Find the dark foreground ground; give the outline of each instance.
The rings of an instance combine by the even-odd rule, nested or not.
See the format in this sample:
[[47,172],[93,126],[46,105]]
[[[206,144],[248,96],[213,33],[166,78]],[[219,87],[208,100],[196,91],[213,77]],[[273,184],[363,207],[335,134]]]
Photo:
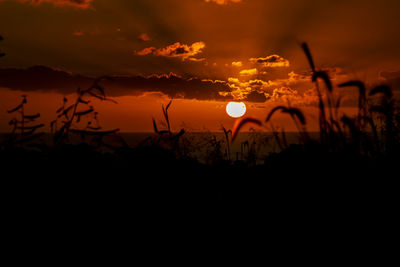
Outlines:
[[250,167],[245,161],[219,161],[209,165],[202,164],[191,158],[176,158],[172,152],[155,146],[136,148],[122,148],[112,153],[99,152],[92,147],[83,145],[67,145],[57,148],[27,149],[21,148],[3,149],[0,153],[1,160],[3,189],[17,202],[28,197],[32,199],[41,199],[53,206],[53,199],[68,203],[97,200],[112,203],[136,198],[145,203],[161,201],[160,204],[171,202],[178,206],[211,204],[215,207],[219,205],[245,205],[254,201],[259,202],[266,201],[282,205],[295,199],[297,203],[310,200],[310,205],[319,205],[319,199],[338,204],[347,200],[363,200],[390,205],[398,196],[397,192],[398,168],[399,161],[397,157],[363,158],[347,153],[326,153],[319,149],[307,152],[301,145],[294,145],[279,154],[272,154],[266,158],[264,164]]
[[[176,159],[171,152],[157,147],[123,148],[113,153],[100,153],[86,145],[71,145],[58,148],[35,150],[17,148],[1,150],[1,179],[2,211],[5,233],[12,235],[10,246],[17,244],[23,239],[27,246],[36,247],[38,240],[68,246],[71,241],[75,249],[86,251],[89,243],[91,249],[110,245],[122,253],[134,248],[120,241],[138,245],[134,252],[154,257],[146,248],[160,246],[162,252],[158,257],[172,257],[166,251],[174,247],[171,242],[180,242],[179,254],[192,255],[191,261],[202,262],[204,255],[190,245],[194,243],[221,256],[223,250],[230,248],[241,253],[248,249],[255,254],[272,253],[275,257],[299,261],[305,257],[303,250],[312,250],[311,258],[318,262],[314,256],[323,257],[329,262],[341,263],[336,248],[357,257],[356,250],[371,249],[377,253],[378,248],[388,253],[394,248],[387,243],[387,238],[392,239],[398,232],[398,160],[394,158],[367,159],[355,158],[347,154],[332,154],[320,152],[306,153],[301,146],[293,146],[289,150],[268,157],[263,165],[248,168],[244,162],[220,162],[214,165],[203,165],[192,159]],[[47,253],[60,253],[59,247],[46,246]],[[288,245],[294,249],[290,257],[285,254]],[[376,256],[376,263],[383,263],[388,259]],[[244,266],[254,259],[244,258]],[[239,256],[230,254],[231,260]],[[110,262],[115,264],[118,260],[114,258]]]

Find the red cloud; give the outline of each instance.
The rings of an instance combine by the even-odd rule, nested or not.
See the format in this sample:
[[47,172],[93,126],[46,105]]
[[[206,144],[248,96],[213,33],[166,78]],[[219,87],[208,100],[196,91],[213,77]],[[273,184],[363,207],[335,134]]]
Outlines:
[[147,47],[149,48],[145,48],[139,51],[135,51],[134,54],[136,55],[143,56],[151,54],[155,51],[158,50],[154,47]]
[[240,0],[205,0],[205,2],[214,2],[220,5],[225,5],[229,3],[230,2],[232,2],[237,3],[242,1]]
[[79,36],[77,37],[82,36],[84,35],[84,32],[80,31],[77,31],[73,32],[74,37],[75,36]]
[[139,40],[146,41],[150,41],[151,39],[148,34],[144,33],[143,33],[139,35],[138,38]]

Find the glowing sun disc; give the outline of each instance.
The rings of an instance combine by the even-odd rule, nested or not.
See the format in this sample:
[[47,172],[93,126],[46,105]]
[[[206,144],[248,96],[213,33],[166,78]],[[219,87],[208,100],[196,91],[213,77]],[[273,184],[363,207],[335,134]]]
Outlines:
[[238,118],[243,116],[246,112],[246,105],[242,102],[229,102],[226,107],[226,111],[228,115],[234,118]]

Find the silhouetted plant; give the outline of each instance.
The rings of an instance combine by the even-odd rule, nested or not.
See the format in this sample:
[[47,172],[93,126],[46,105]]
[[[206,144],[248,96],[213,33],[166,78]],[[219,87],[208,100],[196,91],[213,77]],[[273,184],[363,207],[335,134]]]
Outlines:
[[273,108],[268,115],[265,121],[269,122],[274,113],[278,111],[281,111],[282,113],[289,114],[294,122],[299,132],[301,133],[303,142],[307,142],[308,140],[308,136],[306,128],[306,120],[304,115],[301,111],[300,109],[296,108],[282,106],[278,106],[274,108]]
[[172,99],[165,107],[162,104],[162,109],[164,121],[160,122],[165,125],[166,129],[161,131],[158,127],[156,122],[154,118],[153,119],[153,127],[154,131],[157,135],[157,137],[154,141],[156,144],[166,146],[171,149],[177,153],[179,153],[179,142],[181,137],[185,134],[185,130],[181,129],[178,133],[173,133],[171,129],[170,119],[168,111],[172,103]]
[[[117,102],[107,97],[104,89],[100,84],[101,81],[105,79],[111,79],[108,77],[100,77],[94,81],[94,83],[88,88],[84,90],[78,88],[77,93],[77,98],[72,104],[68,104],[68,99],[64,96],[62,106],[56,111],[57,117],[50,125],[52,134],[54,132],[54,140],[55,144],[68,142],[70,133],[77,134],[81,136],[82,141],[85,141],[87,137],[93,137],[97,146],[104,145],[103,141],[103,137],[111,135],[116,135],[119,131],[119,129],[107,130],[103,130],[98,119],[98,114],[92,105],[90,105],[92,99],[98,99],[102,101],[110,101],[117,104]],[[79,125],[82,121],[86,117],[86,123],[84,127],[79,127]],[[62,127],[57,127],[61,120]]]
[[25,112],[25,106],[27,103],[27,96],[22,94],[22,100],[20,104],[13,109],[6,111],[10,114],[17,114],[17,116],[12,119],[9,123],[12,129],[9,140],[12,144],[16,144],[18,145],[25,144],[40,137],[45,133],[37,133],[37,130],[45,126],[42,124],[34,124],[36,120],[40,117],[40,113],[35,114],[31,115],[27,115]]
[[379,101],[373,104],[369,109],[372,114],[376,113],[381,115],[385,117],[384,118],[381,123],[381,135],[384,139],[383,142],[385,147],[386,153],[392,153],[394,147],[399,145],[395,143],[398,138],[398,129],[396,132],[395,124],[396,120],[395,119],[395,110],[392,90],[388,86],[384,85],[381,85],[374,88],[369,92],[369,96],[374,97],[381,95],[384,96],[377,100]]
[[252,128],[250,128],[248,136],[248,139],[250,146],[248,158],[249,159],[249,163],[254,165],[260,160],[264,160],[265,156],[265,155],[262,154],[263,150],[264,149],[268,146],[271,146],[271,136],[261,131],[257,131],[256,129]]
[[[0,51],[0,57],[4,57],[5,55],[6,54]],[[3,41],[4,40],[2,36],[0,36],[0,41]]]
[[237,120],[236,121],[233,128],[232,133],[231,142],[235,142],[234,141],[236,138],[242,127],[246,125],[247,124],[254,124],[260,126],[262,125],[262,123],[259,119],[251,117],[244,117],[246,118],[241,118]]
[[232,135],[232,131],[230,130],[225,129],[225,127],[223,126],[221,126],[224,134],[226,145],[227,149],[226,147],[226,157],[229,162],[231,160],[231,156],[230,143],[229,135]]
[[[333,93],[334,87],[330,78],[328,72],[316,68],[312,55],[306,43],[302,43],[302,47],[312,71],[312,83],[314,81],[318,99],[320,139],[319,141],[320,147],[326,149],[327,152],[351,152],[360,156],[377,156],[378,153],[389,154],[393,154],[394,149],[399,147],[400,114],[395,112],[396,110],[393,98],[393,92],[388,86],[384,85],[377,86],[370,91],[367,98],[367,90],[365,84],[360,81],[350,81],[338,85],[338,87],[358,87],[358,115],[354,118],[344,115],[340,116],[339,111],[341,100],[340,95],[336,100]],[[300,109],[291,107],[282,106],[277,106],[270,111],[265,122],[269,123],[278,145],[282,150],[288,147],[284,131],[279,134],[270,121],[273,115],[279,111],[290,115],[302,137],[304,144],[315,142],[310,139],[306,130],[306,120],[304,115]],[[232,135],[232,141],[234,140],[243,125],[247,123],[254,123],[261,125],[258,119],[252,118],[243,118],[237,120]],[[319,80],[322,80],[326,87],[325,94],[320,90]]]
[[209,165],[220,165],[226,163],[226,162],[230,163],[231,162],[225,160],[223,155],[222,148],[221,140],[217,140],[219,139],[214,135],[212,135],[211,138],[207,138],[206,141],[207,143],[205,147],[205,163]]
[[[373,158],[378,157],[393,156],[398,151],[400,139],[400,114],[399,107],[395,102],[392,89],[385,85],[381,85],[374,88],[368,93],[367,87],[362,81],[350,81],[337,85],[341,88],[353,87],[358,88],[358,112],[355,117],[343,115],[339,112],[341,105],[342,98],[334,94],[335,87],[326,70],[317,69],[308,46],[304,42],[302,46],[312,71],[311,78],[318,96],[318,105],[320,137],[313,140],[307,130],[307,121],[303,111],[290,105],[284,106],[280,105],[270,110],[264,122],[266,127],[270,129],[280,150],[289,154],[294,151],[296,158],[312,154],[317,158],[321,155],[330,155],[350,156],[355,159],[367,156]],[[152,159],[153,153],[159,153],[162,162],[164,156],[173,159],[196,157],[194,151],[204,151],[204,163],[211,165],[224,165],[231,166],[235,165],[251,167],[256,165],[259,158],[259,148],[264,144],[255,139],[237,140],[238,135],[245,125],[251,124],[263,127],[263,122],[256,118],[248,117],[237,119],[231,131],[222,126],[223,136],[218,137],[214,134],[204,134],[201,141],[188,140],[183,127],[178,133],[173,132],[169,111],[172,104],[172,99],[166,106],[162,106],[162,119],[158,124],[153,117],[152,123],[155,135],[141,143],[138,148],[150,143],[150,150],[138,150],[139,156],[145,151]],[[55,144],[65,144],[69,142],[70,134],[78,135],[84,143],[90,138],[95,141],[96,148],[102,145],[112,147],[103,142],[103,138],[107,136],[117,136],[119,129],[109,131],[103,130],[98,118],[98,114],[92,104],[93,99],[116,102],[106,97],[105,90],[99,83],[108,77],[102,77],[95,80],[92,86],[84,90],[78,89],[76,99],[71,103],[65,96],[61,107],[56,111],[57,117],[50,125]],[[45,125],[35,123],[41,114],[25,115],[26,96],[23,96],[22,103],[7,112],[18,115],[9,122],[13,128],[10,138],[12,144],[24,144],[44,134],[36,131]],[[292,146],[290,138],[286,134],[283,128],[275,127],[271,121],[277,112],[290,116],[300,134],[302,145]],[[231,145],[236,140],[237,144],[236,163],[232,156]]]
[[[338,85],[338,87],[356,87],[359,89],[358,94],[359,92],[358,108],[358,112],[357,121],[360,127],[365,127],[366,125],[366,121],[365,121],[368,115],[367,112],[367,103],[366,88],[364,83],[360,81],[350,81]],[[339,107],[340,105],[336,106]]]
[[[394,131],[394,122],[392,92],[388,86],[382,85],[375,88],[370,91],[369,96],[372,97],[378,94],[384,96],[378,104],[370,105],[371,101],[368,100],[366,87],[364,83],[360,81],[350,81],[337,85],[340,87],[358,87],[358,113],[355,119],[346,116],[338,117],[338,110],[340,106],[341,97],[335,101],[333,98],[333,87],[328,75],[317,71],[307,44],[302,45],[313,72],[313,80],[316,84],[316,88],[319,98],[320,122],[321,138],[320,142],[328,147],[332,151],[351,146],[358,154],[369,155],[373,155],[380,151],[381,146],[373,113],[379,113],[385,117],[382,130],[381,136],[385,136],[386,152],[394,146],[396,131]],[[325,105],[319,87],[317,80],[318,77],[324,81],[328,90],[327,91],[328,108],[330,115],[330,120],[327,120],[325,114]],[[346,135],[344,127],[350,132],[350,138]],[[333,106],[332,107],[332,103],[337,103]]]

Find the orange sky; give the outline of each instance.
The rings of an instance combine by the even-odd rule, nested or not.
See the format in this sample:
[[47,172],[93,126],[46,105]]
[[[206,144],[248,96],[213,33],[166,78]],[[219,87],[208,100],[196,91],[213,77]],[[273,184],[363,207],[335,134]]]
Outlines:
[[[155,118],[157,122],[163,121],[163,116],[161,107],[169,102],[168,98],[159,94],[147,94],[140,96],[128,96],[112,98],[119,103],[95,101],[93,103],[98,114],[101,126],[106,129],[114,129],[119,128],[123,132],[153,132],[152,118]],[[225,110],[227,102],[177,99],[173,101],[169,111],[173,131],[178,131],[182,128],[188,131],[196,132],[203,131],[221,131],[223,125],[227,129],[232,128],[236,120],[228,116]],[[38,122],[47,124],[45,131],[50,131],[50,122],[56,118],[56,110],[61,106],[63,97],[59,94],[55,93],[40,93],[36,92],[28,94],[28,103],[26,106],[26,112],[31,114],[39,112],[42,115]],[[12,92],[6,89],[0,89],[2,100],[0,103],[0,110],[8,110],[12,108],[21,101],[21,96],[25,92]],[[258,104],[246,102],[247,110],[246,116],[249,116],[265,120],[269,111],[276,105],[272,104]],[[283,129],[287,131],[296,131],[297,129],[290,117],[284,114],[277,113],[272,121],[273,125],[278,129]],[[303,107],[302,110],[305,113],[307,121],[307,130],[312,131],[318,131],[318,111],[316,107]],[[0,120],[2,123],[0,132],[7,132],[9,129],[7,122],[15,116],[2,111],[0,114]],[[252,126],[248,126],[244,130],[248,130],[252,127],[256,130],[261,131],[271,131],[270,124],[266,124],[261,127]],[[341,110],[348,115],[355,114],[356,108],[347,107]],[[71,101],[76,99],[75,94],[65,96]]]
[[[197,0],[88,0],[84,1],[62,0],[31,1],[3,0],[0,4],[0,35],[5,38],[0,43],[0,50],[6,54],[0,61],[0,132],[8,131],[10,116],[4,111],[19,103],[21,94],[28,95],[28,110],[41,113],[43,122],[50,123],[65,94],[71,99],[77,87],[86,87],[99,75],[113,76],[115,81],[104,81],[105,92],[119,104],[94,102],[104,128],[119,128],[123,131],[152,131],[152,118],[162,119],[161,106],[173,98],[171,113],[174,129],[184,127],[190,130],[219,130],[221,126],[231,127],[234,121],[225,114],[225,105],[232,100],[244,101],[248,107],[248,115],[264,119],[271,108],[277,105],[290,103],[303,109],[309,119],[308,130],[316,130],[315,91],[310,79],[309,67],[299,45],[303,41],[309,43],[317,65],[329,72],[335,84],[346,80],[361,79],[369,84],[388,83],[397,89],[400,84],[400,44],[398,12],[400,8],[399,1],[347,0],[328,1],[292,0],[273,1],[269,0],[215,1]],[[357,97],[355,90],[336,90],[344,99],[345,110],[350,113]],[[295,130],[287,116],[278,115],[275,122],[288,130]]]

